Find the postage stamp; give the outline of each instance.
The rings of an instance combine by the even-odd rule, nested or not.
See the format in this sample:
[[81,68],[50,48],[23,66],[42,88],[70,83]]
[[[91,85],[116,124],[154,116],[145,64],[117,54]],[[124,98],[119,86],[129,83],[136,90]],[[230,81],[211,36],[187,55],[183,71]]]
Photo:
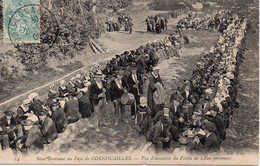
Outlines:
[[4,18],[4,42],[11,43],[9,42],[16,43],[39,43],[40,41],[40,23],[39,4],[39,0],[4,0],[4,8],[3,12]]

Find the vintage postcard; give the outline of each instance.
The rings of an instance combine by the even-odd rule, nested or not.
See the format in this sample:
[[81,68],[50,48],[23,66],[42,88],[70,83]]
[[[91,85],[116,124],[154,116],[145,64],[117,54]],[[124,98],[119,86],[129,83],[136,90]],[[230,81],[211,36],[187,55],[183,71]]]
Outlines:
[[259,160],[259,37],[259,0],[192,0],[72,0],[1,0],[0,74],[0,164],[86,164],[195,165],[259,165]]

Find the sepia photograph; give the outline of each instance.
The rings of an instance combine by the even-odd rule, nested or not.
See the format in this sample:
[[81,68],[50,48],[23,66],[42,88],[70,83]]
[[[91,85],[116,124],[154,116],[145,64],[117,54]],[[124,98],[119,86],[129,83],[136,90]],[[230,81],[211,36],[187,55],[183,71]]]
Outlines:
[[0,0],[0,121],[0,164],[128,164],[149,165],[153,164],[164,165],[174,164],[181,165],[259,165],[259,0],[253,0]]

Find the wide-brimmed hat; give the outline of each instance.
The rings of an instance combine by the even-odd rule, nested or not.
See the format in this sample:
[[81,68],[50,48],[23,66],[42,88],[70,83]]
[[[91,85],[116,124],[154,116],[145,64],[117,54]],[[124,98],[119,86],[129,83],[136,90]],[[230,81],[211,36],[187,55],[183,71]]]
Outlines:
[[7,116],[13,116],[15,113],[14,112],[9,110],[10,111],[6,111],[3,113]]
[[32,126],[35,122],[29,119],[27,119],[22,121],[21,120],[21,124],[24,126]]
[[94,77],[97,78],[103,78],[105,75],[101,73],[103,72],[99,71],[95,73]]
[[45,111],[40,111],[35,114],[38,116],[46,116],[48,113]]

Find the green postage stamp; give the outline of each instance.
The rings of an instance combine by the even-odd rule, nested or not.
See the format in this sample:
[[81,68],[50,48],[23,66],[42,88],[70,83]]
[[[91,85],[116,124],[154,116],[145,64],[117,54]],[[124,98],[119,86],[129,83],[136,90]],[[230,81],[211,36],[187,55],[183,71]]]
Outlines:
[[36,43],[40,42],[40,23],[39,4],[39,0],[4,0],[4,8],[3,12],[4,18],[4,42],[10,43]]

